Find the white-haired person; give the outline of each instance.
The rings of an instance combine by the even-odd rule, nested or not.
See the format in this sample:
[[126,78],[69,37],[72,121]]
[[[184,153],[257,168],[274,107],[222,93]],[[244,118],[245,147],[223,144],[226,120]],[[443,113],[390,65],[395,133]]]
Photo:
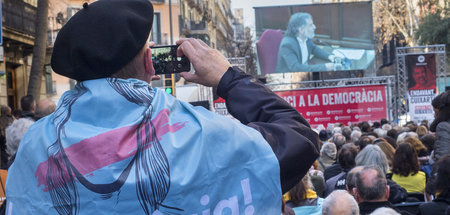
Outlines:
[[11,125],[7,127],[5,131],[6,139],[7,152],[9,155],[9,159],[7,167],[8,167],[13,163],[19,146],[22,139],[29,128],[34,122],[34,121],[29,118],[18,118],[20,119],[14,121]]
[[343,190],[336,190],[326,197],[323,203],[322,208],[322,215],[337,215],[335,214],[344,215],[359,215],[359,209],[358,204],[352,195],[350,195],[347,191]]

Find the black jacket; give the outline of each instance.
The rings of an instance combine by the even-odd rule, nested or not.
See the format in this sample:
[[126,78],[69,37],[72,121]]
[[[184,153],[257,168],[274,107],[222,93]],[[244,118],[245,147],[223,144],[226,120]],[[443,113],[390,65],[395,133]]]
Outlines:
[[418,214],[425,215],[449,215],[450,213],[450,206],[449,208],[450,202],[450,194],[446,194],[448,195],[440,195],[435,199],[431,202],[425,203],[420,205],[419,207],[420,213]]
[[280,175],[282,192],[285,193],[298,183],[307,172],[313,163],[319,155],[318,142],[318,135],[310,127],[307,121],[292,107],[284,100],[251,76],[230,67],[222,78],[217,89],[217,94],[225,100],[228,112],[242,123],[259,131],[270,145],[276,156],[279,162],[280,168]]

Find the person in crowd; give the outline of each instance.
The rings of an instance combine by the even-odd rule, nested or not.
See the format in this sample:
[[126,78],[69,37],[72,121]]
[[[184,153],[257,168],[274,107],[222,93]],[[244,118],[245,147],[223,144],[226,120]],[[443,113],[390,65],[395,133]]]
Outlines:
[[381,128],[381,123],[376,121],[374,123],[373,121],[372,128],[374,129]]
[[370,214],[371,213],[378,208],[382,207],[395,208],[388,200],[389,196],[389,187],[387,183],[386,179],[383,173],[378,167],[374,166],[365,166],[362,170],[356,173],[356,186],[353,190],[355,198],[359,205],[360,213],[362,215]]
[[387,136],[384,138],[394,149],[397,148],[397,144],[396,140],[389,136]]
[[435,139],[435,134],[433,133],[431,134],[427,134],[421,137],[420,140],[427,149],[427,154],[430,155],[434,149]]
[[56,110],[56,104],[50,99],[43,99],[39,101],[35,112],[35,119],[36,121],[52,113]]
[[396,150],[394,157],[394,161],[392,170],[393,174],[392,176],[392,180],[405,189],[410,194],[416,193],[417,194],[424,194],[426,182],[426,177],[424,172],[420,171],[420,167],[418,159],[417,154],[414,149],[410,144],[406,143],[401,143]]
[[417,154],[420,165],[420,171],[424,172],[426,174],[426,178],[428,178],[430,176],[431,170],[431,166],[429,162],[430,158],[430,157],[428,154],[428,150],[418,138],[414,137],[407,137],[409,138],[405,138],[404,142],[408,143],[413,147]]
[[324,176],[323,172],[318,169],[319,166],[318,161],[319,160],[316,160],[311,167],[309,171],[309,173],[310,179],[315,191],[319,197],[324,197],[325,185]]
[[346,142],[346,138],[340,133],[337,133],[333,136],[332,141],[336,146],[337,151],[339,151]]
[[428,153],[426,152],[428,151],[427,149],[420,140],[416,137],[406,137],[403,142],[409,143],[414,149],[416,152],[419,158],[422,157],[426,157]]
[[22,139],[29,128],[34,122],[34,121],[27,117],[28,118],[21,118],[17,120],[16,120],[7,128],[5,132],[6,134],[6,143],[7,147],[6,149],[9,156],[9,161],[7,167],[8,167],[14,162],[15,156]]
[[429,128],[429,121],[425,119],[421,121],[420,126],[424,126],[427,130],[428,132]]
[[336,160],[336,153],[337,155],[336,145],[333,143],[329,142],[325,142],[322,146],[322,147],[320,151],[320,156],[318,160],[319,164],[319,170],[322,171],[323,171],[332,165]]
[[392,175],[388,172],[389,168],[388,161],[383,151],[376,145],[369,145],[359,152],[359,153],[355,159],[356,163],[356,166],[376,166],[380,169],[387,179],[387,183],[390,188],[389,190],[390,194],[389,197],[389,201],[394,204],[406,201],[408,196],[407,191],[391,179]]
[[11,114],[11,108],[5,105],[1,105],[0,108],[0,158],[1,162],[0,166],[3,168],[7,168],[8,159],[8,155],[6,151],[6,146],[5,131],[7,127],[11,125],[14,120],[14,118]]
[[11,113],[11,108],[5,105],[1,105],[0,108],[0,135],[4,137],[5,135],[5,131],[8,126],[11,125],[14,120],[14,118]]
[[433,155],[432,154],[432,159],[435,163],[437,161],[444,155],[450,154],[450,95],[449,90],[440,94],[433,99],[431,104],[432,104],[435,114],[435,119],[430,126],[430,131],[435,132],[436,138]]
[[359,215],[359,209],[358,204],[351,194],[344,190],[335,190],[329,195],[325,199],[322,206],[322,215]]
[[25,95],[27,96],[23,96],[20,101],[21,103],[22,114],[21,114],[20,118],[29,118],[34,119],[35,115],[34,110],[35,112],[36,103],[33,96],[31,95]]
[[99,0],[90,4],[86,3],[60,30],[54,44],[51,60],[52,69],[59,74],[77,81],[75,88],[63,94],[55,112],[35,123],[23,138],[13,165],[9,169],[6,187],[7,209],[12,214],[87,214],[106,213],[113,205],[115,214],[190,214],[201,213],[206,207],[213,208],[219,214],[229,209],[220,202],[240,208],[239,213],[244,214],[244,197],[251,193],[253,214],[281,214],[281,195],[296,185],[307,172],[319,155],[317,143],[318,137],[306,121],[294,108],[254,78],[232,67],[226,58],[217,50],[211,48],[201,40],[189,38],[177,41],[177,54],[190,60],[196,73],[184,72],[180,74],[187,81],[217,88],[218,95],[225,100],[228,110],[238,121],[211,112],[202,107],[194,107],[148,84],[152,80],[157,79],[151,58],[153,43],[148,42],[154,15],[151,0]]
[[308,173],[301,181],[288,192],[289,200],[286,201],[286,206],[287,206],[293,209],[296,215],[306,214],[317,215],[321,214],[323,201],[323,198],[318,197],[316,193],[312,189],[312,185],[309,178]]
[[361,132],[357,130],[353,130],[350,136],[351,138],[351,143],[354,143],[356,145],[362,134]]
[[385,154],[388,161],[389,169],[390,170],[392,169],[395,152],[395,150],[387,141],[382,138],[380,138],[380,141],[375,141],[375,145],[377,145],[384,153]]
[[410,121],[404,126],[407,127],[409,132],[416,132],[418,127],[418,126],[414,121]]
[[[281,42],[277,58],[276,73],[297,72],[328,71],[334,71],[339,64],[333,63],[337,57],[318,47],[312,40],[316,34],[314,32],[316,28],[313,22],[312,16],[308,13],[302,13],[296,13],[291,16],[288,23],[287,29]],[[331,62],[323,64],[310,64],[308,63],[311,57],[311,55]]]
[[377,134],[379,138],[383,138],[386,137],[387,131],[381,128],[376,128],[375,130],[374,128],[374,133],[375,133]]
[[420,138],[425,135],[428,134],[428,130],[425,126],[421,125],[418,127],[417,128],[416,133],[418,134],[419,138]]
[[320,130],[319,135],[319,139],[324,142],[328,141],[329,140],[329,136],[326,130]]
[[361,151],[367,146],[373,144],[373,141],[369,136],[365,135],[363,136],[361,136],[361,137],[357,143],[356,145],[358,146],[359,151]]
[[15,119],[19,119],[22,114],[23,111],[20,109],[16,109],[12,111],[12,115],[14,118]]
[[381,127],[382,126],[389,123],[389,121],[387,119],[383,118],[380,120]]
[[395,141],[397,138],[397,133],[398,133],[396,129],[392,129],[388,130],[388,131],[386,135],[394,139]]
[[450,212],[450,171],[450,155],[444,155],[435,165],[437,170],[436,179],[436,184],[437,196],[432,202],[424,203],[419,206],[420,214],[425,215],[448,215]]
[[354,196],[353,189],[354,188],[356,188],[356,174],[364,168],[364,166],[357,166],[353,168],[348,172],[346,180],[346,188],[347,192],[353,196]]
[[348,127],[344,127],[342,130],[342,134],[345,138],[346,139],[346,143],[352,143],[351,134],[352,134],[352,130]]
[[417,133],[413,132],[411,132],[407,131],[409,132],[405,132],[399,133],[399,134],[397,138],[397,144],[402,143],[400,142],[404,142],[405,139],[409,137],[413,137],[418,138],[418,137]]
[[393,209],[391,208],[386,207],[383,207],[379,208],[372,212],[370,215],[400,215],[400,213],[399,213]]
[[345,144],[339,152],[338,157],[338,163],[342,171],[335,176],[332,177],[326,181],[326,189],[325,196],[327,196],[332,192],[335,190],[342,189],[340,190],[345,190],[346,186],[345,187],[346,183],[347,174],[354,166],[355,168],[355,158],[357,155],[357,147],[352,144]]
[[390,124],[386,123],[387,124],[384,124],[380,127],[387,132],[392,129],[392,126]]
[[360,123],[359,126],[361,128],[361,132],[366,133],[370,132],[371,130],[372,132],[372,129],[370,125],[367,121],[364,121]]

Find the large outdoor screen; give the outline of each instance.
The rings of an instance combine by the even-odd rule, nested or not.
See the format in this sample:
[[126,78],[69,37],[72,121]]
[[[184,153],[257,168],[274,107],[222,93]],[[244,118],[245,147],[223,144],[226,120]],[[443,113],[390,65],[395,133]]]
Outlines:
[[257,43],[256,43],[260,72],[262,74],[297,72],[326,72],[330,74],[339,72],[346,77],[374,69],[375,58],[373,32],[372,7],[372,2],[353,2],[351,3],[337,3],[279,6],[255,7],[255,15]]

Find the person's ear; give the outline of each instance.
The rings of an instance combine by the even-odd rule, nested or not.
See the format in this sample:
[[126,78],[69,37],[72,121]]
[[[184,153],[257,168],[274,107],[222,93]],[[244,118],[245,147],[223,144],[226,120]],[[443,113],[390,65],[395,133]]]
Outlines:
[[385,195],[385,199],[388,200],[389,199],[390,189],[389,185],[386,185]]
[[357,191],[357,188],[353,188],[353,194],[355,199],[359,204],[361,201],[361,199]]
[[145,75],[147,81],[148,79],[148,82],[155,80],[160,80],[160,77],[156,75],[155,76],[155,72],[152,61],[152,53],[150,48],[146,48],[145,52],[144,53],[144,57]]

